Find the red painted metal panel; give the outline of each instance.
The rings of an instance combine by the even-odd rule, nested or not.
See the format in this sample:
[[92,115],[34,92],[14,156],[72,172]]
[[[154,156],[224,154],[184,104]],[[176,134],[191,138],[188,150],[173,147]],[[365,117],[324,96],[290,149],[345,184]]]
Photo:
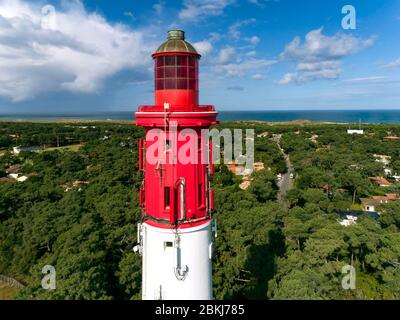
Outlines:
[[[202,154],[198,150],[201,129],[205,129],[217,123],[216,119],[217,115],[213,106],[200,106],[198,99],[198,63],[200,56],[192,53],[168,52],[153,54],[155,65],[155,106],[140,106],[136,115],[136,125],[144,127],[146,131],[146,137],[144,141],[139,141],[139,157],[145,161],[139,161],[139,168],[144,170],[145,174],[144,190],[141,190],[141,200],[144,206],[145,218],[153,225],[163,228],[177,227],[181,228],[192,227],[209,221],[210,217],[207,211],[206,201],[208,189],[206,175],[212,172],[212,164],[202,163]],[[165,155],[165,161],[150,161],[151,151],[157,146],[161,147],[161,154],[154,152],[155,157]],[[149,133],[151,129],[167,130],[166,134],[156,138]],[[189,128],[193,130],[187,134],[184,140],[176,139],[184,130]],[[176,135],[168,130],[171,123],[176,123]],[[213,193],[209,190],[209,205],[213,208]],[[180,152],[186,160],[191,159],[190,163],[181,162]],[[164,109],[164,103],[169,103],[169,109]],[[170,197],[169,201],[164,197]],[[177,161],[172,161],[175,157]]]

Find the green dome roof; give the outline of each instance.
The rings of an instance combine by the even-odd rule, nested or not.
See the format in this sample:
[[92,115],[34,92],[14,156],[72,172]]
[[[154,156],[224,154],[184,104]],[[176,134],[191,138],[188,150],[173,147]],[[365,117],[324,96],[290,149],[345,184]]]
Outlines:
[[162,44],[161,45],[154,54],[173,52],[185,52],[199,55],[195,48],[189,43],[185,40],[185,32],[181,30],[172,30],[168,32],[168,40]]

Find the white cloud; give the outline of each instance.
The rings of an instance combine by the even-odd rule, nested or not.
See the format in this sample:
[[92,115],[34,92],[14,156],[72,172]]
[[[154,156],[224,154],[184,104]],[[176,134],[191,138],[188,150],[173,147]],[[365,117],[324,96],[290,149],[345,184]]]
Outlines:
[[384,65],[384,68],[394,69],[395,68],[400,67],[400,58],[398,58],[398,59],[388,64]]
[[231,47],[227,47],[220,50],[220,51],[217,58],[217,64],[221,64],[222,65],[227,64],[233,61],[236,53],[235,49]]
[[307,82],[319,79],[332,80],[337,79],[341,72],[341,69],[322,69],[320,70],[316,70],[300,73],[301,72],[288,73],[283,76],[282,79],[274,82],[281,85],[286,85],[290,83],[303,84]]
[[296,37],[289,43],[281,54],[282,58],[306,61],[336,60],[356,53],[361,50],[369,47],[373,45],[375,41],[373,37],[366,39],[357,38],[351,35],[340,33],[330,37],[322,35],[323,28],[318,29],[310,32],[306,35],[304,44],[302,44],[300,38]]
[[265,76],[261,74],[254,74],[252,77],[253,80],[264,80],[265,78]]
[[229,27],[228,32],[229,36],[232,38],[237,40],[241,38],[241,35],[240,28],[247,25],[252,24],[256,22],[256,20],[255,18],[251,18],[249,19],[238,21],[234,23]]
[[253,45],[257,45],[260,41],[260,38],[256,36],[254,36],[244,39],[249,42]]
[[88,93],[96,93],[100,91],[105,81],[110,77],[123,70],[145,68],[147,54],[151,53],[151,48],[146,46],[142,32],[132,30],[121,24],[111,24],[103,17],[96,13],[88,13],[79,1],[69,2],[57,12],[51,29],[41,22],[49,17],[43,18],[40,6],[18,0],[0,0],[0,96],[7,97],[14,101],[23,101],[34,97],[41,93],[53,91],[66,91]]
[[257,55],[257,53],[254,49],[253,51],[250,51],[246,53],[246,56],[251,57],[253,57]]
[[259,6],[262,7],[264,7],[267,2],[279,2],[279,0],[248,0],[248,2]]
[[222,65],[217,66],[216,69],[218,72],[226,76],[231,77],[243,76],[248,72],[255,70],[259,70],[274,64],[278,61],[274,60],[253,59],[234,63],[230,63]]
[[208,35],[210,35],[210,41],[213,42],[219,41],[222,37],[222,35],[216,32],[212,32]]
[[285,61],[293,61],[297,63],[296,72],[291,72],[284,75],[282,79],[275,83],[285,85],[293,82],[299,84],[319,79],[332,80],[338,78],[341,73],[342,59],[358,52],[373,45],[376,39],[372,37],[365,39],[358,38],[351,35],[341,33],[331,36],[326,36],[322,34],[323,28],[311,31],[307,34],[303,44],[299,37],[295,37],[285,48],[285,49],[280,55],[281,60]]
[[326,60],[328,61],[310,62],[300,62],[297,66],[297,70],[302,71],[314,71],[318,70],[335,69],[339,69],[341,65],[340,61],[332,60]]
[[154,4],[153,7],[154,10],[157,15],[161,15],[163,13],[164,9],[164,3],[162,2],[161,2]]
[[[219,74],[225,77],[241,77],[251,72],[255,72],[260,73],[261,69],[265,68],[274,64],[277,63],[277,60],[271,60],[251,58],[256,53],[247,54],[243,55],[236,52],[236,50],[232,47],[227,47],[220,50],[217,56],[213,61],[213,70]],[[259,78],[260,74],[255,77]]]
[[274,82],[280,85],[286,85],[292,82],[297,78],[298,74],[296,73],[287,73],[279,80]]
[[126,16],[132,19],[133,20],[135,20],[136,19],[134,14],[132,14],[134,13],[130,11],[126,11],[125,13],[124,11],[124,16]]
[[232,91],[243,91],[244,89],[244,87],[240,86],[231,86],[227,87],[227,90]]
[[369,82],[373,82],[386,79],[386,77],[382,76],[373,76],[369,77],[361,77],[357,78],[347,79],[342,80],[342,82],[354,83]]
[[202,55],[203,57],[207,55],[211,52],[213,48],[212,44],[208,41],[204,41],[197,42],[193,44],[193,45],[198,52],[198,53]]
[[183,0],[184,7],[179,14],[179,18],[183,20],[197,20],[205,18],[209,16],[218,16],[223,14],[225,8],[235,2],[235,0]]

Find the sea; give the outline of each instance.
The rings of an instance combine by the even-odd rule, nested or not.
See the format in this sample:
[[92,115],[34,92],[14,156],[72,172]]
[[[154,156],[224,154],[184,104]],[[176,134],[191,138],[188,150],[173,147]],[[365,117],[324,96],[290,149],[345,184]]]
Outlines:
[[[400,124],[400,110],[287,110],[275,111],[220,111],[218,119],[221,121],[258,121],[277,122],[300,121],[324,122],[345,123]],[[102,120],[106,121],[125,120],[134,120],[134,112],[120,111],[122,112],[77,113],[47,113],[36,113],[0,114],[0,121],[35,121],[42,120],[49,121],[72,120]]]

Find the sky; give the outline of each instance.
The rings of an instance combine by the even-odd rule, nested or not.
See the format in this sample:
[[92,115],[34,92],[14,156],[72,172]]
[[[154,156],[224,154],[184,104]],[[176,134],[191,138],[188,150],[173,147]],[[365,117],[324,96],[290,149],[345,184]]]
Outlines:
[[[186,32],[186,37],[202,55],[200,71],[200,103],[213,104],[220,110],[229,110],[372,109],[400,109],[400,0],[222,0],[159,0],[155,1],[123,0],[34,0],[0,0],[0,113],[87,113],[117,111],[135,111],[138,105],[153,104],[153,63],[151,55],[166,38],[167,30],[180,28]],[[350,10],[342,12],[344,5],[351,5],[356,15],[349,17]]]

